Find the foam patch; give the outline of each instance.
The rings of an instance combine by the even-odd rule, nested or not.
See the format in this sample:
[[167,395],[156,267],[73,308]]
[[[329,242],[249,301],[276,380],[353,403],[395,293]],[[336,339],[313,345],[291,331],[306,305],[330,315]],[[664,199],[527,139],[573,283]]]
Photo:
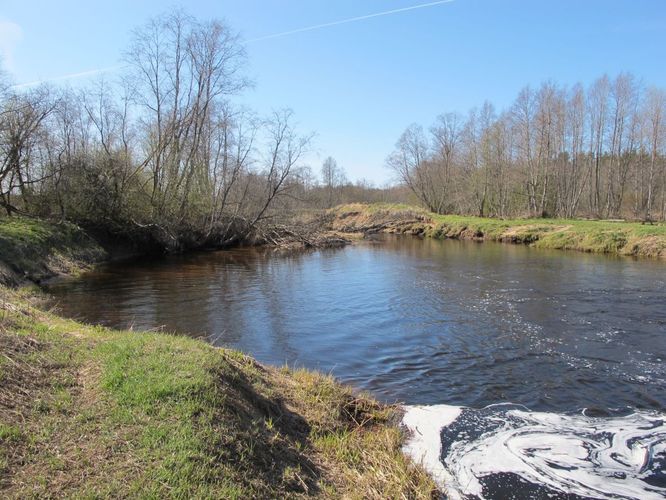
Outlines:
[[639,412],[619,417],[596,417],[539,412],[533,412],[515,405],[495,405],[479,410],[444,405],[408,407],[403,422],[410,432],[411,437],[404,448],[405,453],[428,470],[443,490],[453,498],[502,498],[507,497],[661,499],[666,496],[666,415],[650,412]]

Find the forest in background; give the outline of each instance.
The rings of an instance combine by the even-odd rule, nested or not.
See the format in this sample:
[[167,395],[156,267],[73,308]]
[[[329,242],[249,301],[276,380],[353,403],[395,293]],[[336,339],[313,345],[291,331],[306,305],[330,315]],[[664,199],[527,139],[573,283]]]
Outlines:
[[177,249],[191,243],[224,246],[247,240],[298,212],[352,202],[418,202],[433,212],[500,217],[531,216],[655,219],[666,219],[665,92],[645,86],[630,74],[599,78],[589,89],[577,84],[570,89],[548,81],[536,89],[524,88],[509,109],[498,113],[490,102],[464,116],[454,113],[443,114],[427,132],[417,124],[407,128],[386,163],[397,175],[396,185],[379,189],[366,182],[350,183],[333,158],[326,158],[318,174],[304,162],[304,156],[313,146],[313,134],[300,132],[290,109],[279,109],[266,118],[233,104],[233,98],[251,84],[245,76],[246,56],[243,43],[231,28],[218,21],[199,21],[179,11],[158,17],[134,31],[125,54],[123,76],[112,82],[104,80],[82,90],[44,85],[19,90],[4,77],[0,86],[0,208],[3,215],[25,214],[71,221],[112,234],[150,233],[163,247]]
[[579,83],[569,88],[550,81],[537,88],[524,87],[508,109],[500,112],[489,102],[463,116],[457,113],[443,113],[427,132],[418,124],[407,127],[387,162],[400,179],[428,209],[439,214],[454,213],[496,217],[528,216],[535,217],[551,217],[626,218],[648,220],[666,219],[666,92],[662,89],[645,86],[631,74],[623,73],[614,78],[603,75],[587,89]]

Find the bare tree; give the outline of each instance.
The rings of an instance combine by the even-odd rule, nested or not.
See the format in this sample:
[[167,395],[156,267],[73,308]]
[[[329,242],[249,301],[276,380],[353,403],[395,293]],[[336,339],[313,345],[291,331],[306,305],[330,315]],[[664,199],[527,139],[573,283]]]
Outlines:
[[0,133],[0,204],[9,216],[18,210],[11,198],[17,190],[24,202],[32,185],[40,182],[43,178],[43,171],[33,165],[32,157],[38,144],[40,129],[44,121],[56,106],[47,88],[42,87],[23,94],[12,94],[4,103]]
[[423,203],[432,211],[439,213],[442,208],[438,199],[440,194],[438,190],[439,186],[434,181],[432,175],[433,170],[429,163],[430,146],[426,138],[422,127],[415,124],[408,127],[402,135],[396,145],[396,149],[387,160],[388,166],[397,174],[399,178],[417,197]]
[[266,217],[269,208],[276,199],[287,193],[289,187],[286,182],[290,174],[294,170],[311,143],[312,136],[302,136],[297,133],[292,123],[293,117],[293,112],[287,108],[279,111],[275,111],[265,124],[267,137],[266,144],[266,151],[262,173],[264,185],[261,191],[257,210],[248,227],[252,228]]
[[245,59],[245,53],[237,35],[224,25],[216,21],[201,23],[179,11],[153,20],[135,33],[126,58],[132,72],[128,77],[134,100],[141,108],[141,117],[146,138],[143,163],[150,168],[152,180],[151,199],[156,216],[171,218],[175,213],[181,222],[185,220],[194,190],[208,182],[210,151],[208,141],[215,111],[224,106],[224,98],[243,89],[249,83],[242,75]]
[[329,208],[340,201],[336,197],[339,193],[340,188],[347,182],[344,170],[339,166],[334,158],[329,156],[323,162],[321,170],[321,176],[326,195],[326,207]]

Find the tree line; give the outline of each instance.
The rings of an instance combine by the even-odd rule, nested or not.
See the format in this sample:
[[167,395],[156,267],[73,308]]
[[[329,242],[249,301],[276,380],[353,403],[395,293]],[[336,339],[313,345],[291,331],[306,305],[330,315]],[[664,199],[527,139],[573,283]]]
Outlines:
[[499,113],[489,101],[463,115],[456,113],[443,113],[428,130],[417,124],[409,126],[401,136],[386,163],[428,210],[440,213],[455,213],[502,217],[513,216],[537,216],[613,218],[625,217],[649,220],[666,218],[666,94],[663,89],[643,86],[632,74],[623,73],[614,78],[602,76],[586,89],[580,83],[569,88],[549,81],[536,88],[524,87],[509,108]]
[[25,90],[10,87],[6,77],[0,80],[0,208],[6,216],[18,213],[55,217],[108,228],[153,228],[164,239],[177,241],[189,234],[199,239],[211,238],[224,245],[244,239],[303,187],[304,174],[301,162],[311,143],[311,135],[297,132],[291,110],[283,109],[262,118],[250,110],[234,106],[231,98],[251,84],[244,76],[246,57],[243,44],[229,27],[217,21],[201,22],[179,11],[155,18],[134,32],[124,57],[125,69],[119,82],[101,81],[91,88],[73,90],[43,85]]
[[302,160],[312,146],[312,135],[297,131],[292,111],[283,108],[265,117],[233,104],[233,97],[251,85],[243,73],[247,62],[243,43],[229,27],[218,21],[202,22],[179,11],[157,17],[134,31],[124,57],[122,77],[81,89],[61,88],[45,85],[19,90],[0,74],[0,215],[26,214],[68,220],[111,232],[148,231],[164,245],[177,247],[187,240],[226,246],[254,237],[263,227],[304,209],[330,207],[340,203],[418,201],[433,212],[505,217],[514,215],[659,219],[666,219],[666,95],[662,89],[644,88],[633,76],[601,77],[588,88],[578,85],[568,88],[547,81],[539,89],[524,88],[509,109],[498,113],[489,102],[463,116],[446,112],[427,131],[417,124],[406,128],[386,164],[399,175],[397,185],[380,189],[364,181],[350,183],[342,167],[331,157],[323,161],[319,178]]
[[19,90],[0,74],[0,215],[26,214],[72,221],[113,233],[150,232],[162,245],[177,247],[190,240],[200,244],[230,245],[258,235],[264,227],[306,208],[325,208],[348,201],[390,201],[403,194],[400,188],[379,189],[363,181],[352,184],[333,158],[325,159],[321,172],[322,182],[302,159],[311,148],[313,135],[298,132],[291,110],[280,109],[265,117],[233,104],[233,98],[252,84],[244,75],[247,59],[242,41],[230,27],[218,21],[200,21],[179,10],[157,17],[134,31],[123,57],[124,67],[121,77],[76,90],[45,85]]

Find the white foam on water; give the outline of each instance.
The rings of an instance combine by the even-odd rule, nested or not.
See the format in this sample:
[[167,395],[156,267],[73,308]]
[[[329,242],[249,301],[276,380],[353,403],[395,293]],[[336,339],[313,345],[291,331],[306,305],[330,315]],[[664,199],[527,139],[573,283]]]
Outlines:
[[[440,405],[431,407],[408,407],[403,422],[411,433],[404,450],[415,461],[423,464],[441,488],[452,497],[461,498],[467,496],[484,497],[483,480],[494,475],[512,474],[527,482],[547,488],[553,492],[597,498],[654,499],[666,497],[664,474],[666,455],[666,416],[651,412],[639,412],[626,416],[601,418],[530,411],[502,405],[476,410],[452,406]],[[442,444],[442,438],[451,440]]]
[[410,436],[403,448],[403,452],[416,463],[421,464],[424,468],[433,478],[440,489],[444,490],[453,479],[440,460],[441,452],[441,439],[440,435],[442,428],[448,426],[460,415],[462,408],[448,405],[434,405],[430,406],[411,406],[405,407],[405,413],[402,420],[403,425],[407,428]]

